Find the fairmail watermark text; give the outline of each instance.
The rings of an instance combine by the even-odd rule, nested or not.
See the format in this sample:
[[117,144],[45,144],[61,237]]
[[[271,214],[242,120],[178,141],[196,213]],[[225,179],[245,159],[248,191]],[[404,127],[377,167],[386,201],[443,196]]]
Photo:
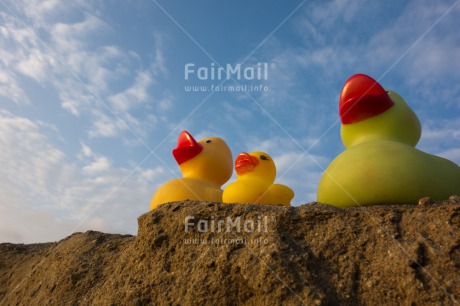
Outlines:
[[257,63],[256,65],[248,66],[244,66],[241,64],[227,64],[223,66],[219,66],[212,62],[209,66],[202,66],[198,67],[193,63],[187,63],[184,67],[184,76],[185,80],[195,79],[203,81],[208,80],[228,80],[232,79],[239,80],[246,80],[250,81],[255,80],[268,80],[269,70],[274,69],[276,65],[265,63]]
[[258,216],[254,218],[248,219],[243,219],[239,216],[234,218],[229,217],[222,219],[211,216],[209,220],[207,219],[198,219],[193,216],[187,216],[184,221],[184,231],[187,233],[191,231],[196,231],[200,233],[209,233],[207,232],[218,233],[224,232],[228,233],[232,232],[241,233],[252,233],[256,232],[260,233],[264,232],[268,232],[268,228],[269,220],[267,216]]

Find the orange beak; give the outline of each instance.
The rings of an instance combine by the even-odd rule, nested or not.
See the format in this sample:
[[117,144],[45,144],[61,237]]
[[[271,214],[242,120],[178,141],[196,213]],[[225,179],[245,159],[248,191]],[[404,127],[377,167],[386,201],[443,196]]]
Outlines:
[[395,104],[388,95],[384,88],[376,81],[367,75],[361,74],[356,74],[349,78],[346,82],[342,90],[339,103],[339,112],[342,124],[352,124],[378,115],[384,112],[393,106]]
[[252,156],[245,152],[241,152],[237,157],[235,161],[235,170],[238,175],[242,175],[249,172],[253,171],[254,168],[259,164],[259,160],[256,157]]
[[199,154],[203,150],[203,146],[194,139],[191,134],[186,131],[182,131],[180,135],[179,135],[177,147],[172,151],[174,157],[179,165],[193,158]]

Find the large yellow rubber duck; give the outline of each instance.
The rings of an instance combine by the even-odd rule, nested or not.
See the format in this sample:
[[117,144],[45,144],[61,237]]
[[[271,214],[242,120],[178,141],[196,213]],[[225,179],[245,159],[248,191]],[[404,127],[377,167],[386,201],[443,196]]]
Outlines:
[[238,155],[235,161],[235,170],[237,174],[237,181],[230,184],[223,190],[223,203],[242,203],[265,204],[290,206],[290,202],[294,196],[294,192],[289,187],[279,184],[274,184],[276,173],[276,167],[272,158],[267,154],[263,152],[255,152],[249,153],[243,152]]
[[233,171],[233,160],[231,152],[224,140],[218,137],[211,137],[203,139],[197,142],[186,130],[179,135],[177,147],[173,151],[173,155],[180,167],[183,177],[171,180],[160,187],[153,196],[150,206],[151,211],[160,204],[173,201],[192,200],[222,202],[222,191],[221,186],[229,180]]
[[397,92],[383,89],[378,82],[365,74],[357,74],[348,79],[343,88],[340,99],[339,110],[341,121],[341,137],[346,149],[327,168],[319,184],[317,196],[318,201],[340,207],[364,206],[378,204],[417,204],[418,200],[427,196],[437,200],[445,199],[452,195],[460,195],[460,167],[447,159],[425,153],[415,148],[421,134],[421,125],[416,115]]

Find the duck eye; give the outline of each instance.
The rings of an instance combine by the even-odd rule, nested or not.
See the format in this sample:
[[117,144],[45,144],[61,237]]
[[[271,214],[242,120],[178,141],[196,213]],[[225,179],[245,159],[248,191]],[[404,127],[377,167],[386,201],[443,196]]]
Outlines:
[[211,143],[212,141],[213,140],[209,140],[209,139],[204,142],[206,143]]
[[269,160],[269,158],[267,156],[263,155],[261,155],[260,158],[262,160]]

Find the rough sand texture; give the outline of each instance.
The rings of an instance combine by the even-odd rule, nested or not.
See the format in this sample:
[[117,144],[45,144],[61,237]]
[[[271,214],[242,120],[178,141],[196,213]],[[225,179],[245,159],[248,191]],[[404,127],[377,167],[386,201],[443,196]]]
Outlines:
[[[219,203],[180,202],[163,205],[139,218],[139,231],[136,237],[93,232],[77,233],[57,243],[26,245],[0,244],[0,305],[87,305],[185,305],[189,304],[308,305],[454,305],[460,302],[460,197],[451,197],[448,201],[422,206],[380,206],[343,210],[315,203],[298,207],[285,207],[250,205],[226,205]],[[234,226],[228,233],[224,224],[220,233],[217,227],[218,220],[227,221],[228,216],[234,222],[240,217],[241,233]],[[184,223],[187,216],[193,216],[192,225],[186,234]],[[204,221],[198,224],[199,220],[209,220],[207,233],[198,232],[198,226],[204,229]],[[184,239],[208,239],[208,244],[195,244]],[[251,232],[251,220],[256,224]],[[214,231],[210,230],[214,221]]]

